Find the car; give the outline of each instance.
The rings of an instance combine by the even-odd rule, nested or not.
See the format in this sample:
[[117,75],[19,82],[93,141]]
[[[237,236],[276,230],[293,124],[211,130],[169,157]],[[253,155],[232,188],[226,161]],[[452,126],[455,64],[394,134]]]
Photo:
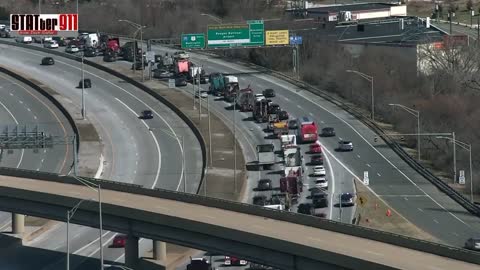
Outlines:
[[260,179],[258,182],[257,186],[257,190],[261,191],[270,190],[272,189],[272,180],[270,179]]
[[312,202],[313,208],[323,208],[328,207],[328,195],[325,193],[317,193],[315,197],[314,195],[312,198]]
[[91,80],[87,78],[86,77],[83,81],[83,85],[81,80],[79,83],[78,88],[82,88],[82,84],[84,88],[91,88],[92,84],[91,85]]
[[55,63],[54,59],[51,57],[46,57],[42,58],[41,64],[44,65],[54,65]]
[[152,119],[153,117],[153,112],[150,110],[146,110],[142,111],[139,117],[141,119]]
[[95,48],[91,47],[87,47],[84,51],[84,56],[87,57],[94,57],[99,55],[101,53]]
[[353,206],[354,204],[354,196],[350,193],[342,193],[340,197],[341,199],[341,206]]
[[103,61],[108,62],[115,62],[117,59],[117,54],[113,52],[105,52],[103,57]]
[[43,46],[44,48],[48,48],[52,49],[60,47],[59,46],[57,42],[56,44],[56,42],[52,40],[53,41],[46,41],[42,44],[44,44]]
[[328,180],[324,177],[320,177],[315,180],[315,187],[317,187],[323,189],[328,189]]
[[255,97],[256,101],[262,100],[266,98],[265,97],[263,94],[255,94]]
[[174,53],[173,56],[175,58],[186,59],[190,57],[188,53],[185,51],[178,51]]
[[313,165],[323,165],[323,156],[321,155],[315,155],[311,156],[311,159],[310,164]]
[[229,266],[232,265],[239,266],[243,266],[247,265],[248,262],[246,260],[240,259],[236,257],[230,256],[225,256],[224,266],[225,265]]
[[67,44],[66,40],[62,37],[55,36],[57,37],[52,37],[52,41],[53,39],[56,43],[57,42],[58,45],[63,47],[67,45]]
[[80,49],[75,45],[70,45],[66,46],[65,52],[70,53],[74,53],[79,52]]
[[0,29],[0,38],[10,38],[11,36],[10,31],[8,31],[5,29]]
[[288,128],[291,129],[298,129],[298,123],[296,119],[291,119],[293,120],[289,120],[288,124]]
[[32,37],[32,42],[37,43],[42,43],[42,39],[43,41],[42,37]]
[[471,237],[473,238],[469,238],[465,243],[464,247],[467,249],[476,251],[480,251],[480,237]]
[[321,134],[322,137],[332,137],[336,135],[335,132],[335,131],[333,127],[326,127],[322,129]]
[[326,171],[324,166],[320,165],[319,166],[315,166],[313,169],[313,175],[316,176],[324,176],[326,175]]
[[311,144],[309,148],[310,148],[309,151],[310,149],[310,153],[322,153],[322,148],[320,144],[318,143],[313,143],[315,144]]
[[277,96],[276,95],[274,90],[272,89],[266,89],[263,91],[263,95],[268,98],[273,97]]
[[117,234],[113,239],[111,247],[116,248],[124,248],[126,246],[127,236],[122,234]]
[[[204,90],[200,91],[200,97],[203,98],[207,98],[208,96],[208,92],[207,90]],[[196,91],[195,96],[197,99],[199,95],[198,91]]]
[[32,37],[28,36],[20,36],[15,39],[15,41],[18,43],[23,43],[28,44],[32,43],[33,40]]
[[45,37],[43,38],[42,39],[42,43],[49,42],[49,41],[53,41],[52,37]]
[[353,151],[353,145],[351,141],[342,140],[337,144],[339,144],[338,149],[340,151]]
[[256,205],[262,206],[266,205],[267,201],[267,197],[264,195],[257,195],[253,197],[253,204]]
[[302,203],[298,205],[297,209],[297,213],[301,214],[312,215],[313,211],[313,205],[309,203]]
[[163,79],[169,78],[173,76],[174,75],[173,72],[170,71],[165,69],[155,69],[153,72],[153,76],[154,78]]
[[186,78],[183,76],[177,76],[175,79],[175,85],[176,87],[183,86],[187,86],[188,84]]
[[279,121],[280,120],[287,120],[289,119],[289,115],[287,111],[280,111],[278,114]]
[[276,114],[281,111],[280,106],[278,104],[274,103],[270,103],[268,106],[268,114]]

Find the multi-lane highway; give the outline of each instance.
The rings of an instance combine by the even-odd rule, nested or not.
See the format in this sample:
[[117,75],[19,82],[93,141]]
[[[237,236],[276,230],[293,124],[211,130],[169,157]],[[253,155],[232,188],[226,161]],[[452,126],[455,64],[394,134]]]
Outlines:
[[[87,117],[97,130],[104,146],[104,154],[106,164],[102,178],[142,185],[149,188],[164,188],[179,191],[183,186],[181,136],[185,139],[187,174],[187,191],[194,192],[198,185],[202,169],[202,161],[199,143],[193,133],[183,121],[171,110],[144,92],[106,73],[85,66],[85,77],[92,80],[92,88],[87,89],[85,94]],[[48,54],[9,46],[0,46],[0,58],[3,64],[13,69],[19,70],[31,77],[47,85],[71,102],[73,108],[81,110],[81,89],[77,88],[81,73],[79,63],[71,60],[55,57],[56,63],[52,66],[40,66],[40,60]],[[74,254],[94,257],[98,250],[98,245],[91,244],[97,239],[98,231],[83,227],[72,226],[71,231],[73,238],[71,249]],[[62,251],[66,250],[63,238],[54,238],[50,235],[65,235],[65,226],[57,226],[43,236],[30,243],[33,246]],[[104,237],[105,258],[109,260],[118,260],[122,254],[116,250],[107,249],[115,233],[105,232]],[[137,116],[144,110],[152,110],[154,115],[153,119],[141,120]],[[147,250],[152,247],[150,241],[142,241],[142,249]]]
[[[63,114],[46,98],[35,90],[19,81],[4,74],[0,74],[0,131],[2,134],[8,131],[13,132],[15,129],[21,133],[26,128],[26,132],[32,132],[36,127],[38,131],[42,131],[49,135],[65,138],[73,135],[72,128]],[[4,149],[0,161],[0,166],[16,168],[60,173],[60,174],[69,172],[73,163],[73,150],[72,145],[55,145],[51,148],[39,149]],[[0,230],[8,229],[10,225],[11,213],[0,213]]]
[[[333,138],[319,138],[327,151],[333,154],[332,159],[338,163],[343,169],[362,180],[364,171],[369,171],[370,187],[379,197],[393,207],[401,215],[438,239],[452,245],[463,246],[465,240],[476,234],[480,229],[479,218],[472,215],[447,196],[438,190],[429,182],[411,168],[389,148],[383,142],[374,142],[375,133],[369,129],[358,120],[336,106],[309,92],[267,74],[253,74],[242,77],[241,86],[246,87],[249,83],[258,92],[266,88],[274,88],[277,93],[276,101],[287,111],[296,116],[306,115],[312,117],[321,127],[330,126],[335,128],[337,136]],[[238,64],[203,55],[191,53],[193,60],[201,64],[210,71],[220,71],[229,73],[248,72],[256,71]],[[349,153],[343,153],[335,152],[339,138],[353,141],[354,151]],[[335,193],[352,190],[343,190],[339,183],[348,181],[351,176],[345,175],[342,180],[336,179]],[[157,51],[166,51],[163,47],[151,46]],[[334,172],[339,167],[332,164]],[[362,91],[367,89],[357,89]]]

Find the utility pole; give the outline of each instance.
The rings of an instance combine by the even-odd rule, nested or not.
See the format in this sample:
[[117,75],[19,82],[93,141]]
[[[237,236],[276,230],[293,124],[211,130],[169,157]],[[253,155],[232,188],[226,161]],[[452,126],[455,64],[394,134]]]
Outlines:
[[454,184],[456,184],[457,178],[457,173],[456,156],[456,145],[455,132],[452,132],[453,147],[453,151],[454,167]]

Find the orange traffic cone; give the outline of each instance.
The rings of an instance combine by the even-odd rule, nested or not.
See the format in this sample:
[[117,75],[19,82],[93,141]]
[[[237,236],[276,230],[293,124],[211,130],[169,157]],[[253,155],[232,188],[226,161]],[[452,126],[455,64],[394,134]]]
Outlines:
[[386,214],[386,216],[390,217],[391,215],[391,210],[389,209],[387,209]]

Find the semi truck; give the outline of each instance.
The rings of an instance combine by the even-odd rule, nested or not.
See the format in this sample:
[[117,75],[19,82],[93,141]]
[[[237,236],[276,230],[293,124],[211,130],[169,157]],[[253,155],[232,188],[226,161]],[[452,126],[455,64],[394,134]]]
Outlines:
[[134,47],[136,52],[135,58],[137,59],[141,59],[141,50],[138,46],[138,44],[135,40],[134,42],[128,42],[123,45],[120,49],[119,55],[123,57],[124,59],[125,60],[133,62],[134,58]]
[[269,169],[274,165],[276,160],[275,161],[274,145],[272,144],[260,144],[262,145],[257,145],[256,149],[257,151],[257,155],[258,161],[257,159],[256,166],[257,164],[259,170],[268,169]]
[[215,96],[219,96],[223,95],[223,93],[225,86],[225,82],[223,74],[219,73],[211,73],[209,76],[209,84],[210,82],[209,90],[211,94]]
[[248,111],[252,111],[254,106],[255,98],[252,90],[249,85],[247,88],[239,90],[237,101],[237,106],[241,109],[239,110],[243,112]]
[[280,190],[282,193],[286,193],[290,199],[296,200],[298,199],[301,194],[303,190],[303,184],[300,178],[295,176],[289,176],[285,177],[280,178]]
[[230,75],[224,77],[225,83],[224,93],[224,97],[225,101],[229,102],[233,102],[235,100],[237,93],[239,90],[239,86],[238,77]]
[[255,101],[255,105],[254,105],[252,113],[254,120],[258,123],[263,123],[268,121],[268,100],[264,99],[260,100]]
[[281,135],[280,137],[282,150],[289,146],[295,146],[297,145],[296,140],[296,135],[292,134],[284,134],[286,135]]

